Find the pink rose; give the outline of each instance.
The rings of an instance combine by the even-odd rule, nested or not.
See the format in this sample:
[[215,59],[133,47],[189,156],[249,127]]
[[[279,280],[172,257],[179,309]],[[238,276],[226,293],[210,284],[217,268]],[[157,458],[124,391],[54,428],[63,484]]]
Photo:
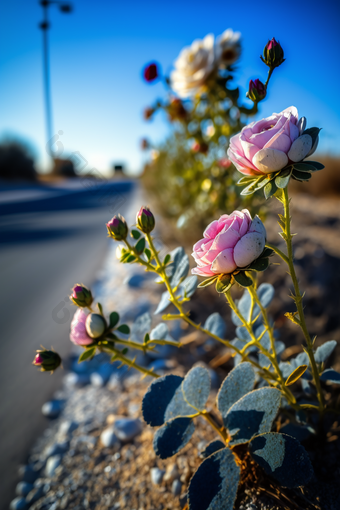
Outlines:
[[293,106],[283,110],[280,114],[274,113],[270,117],[252,123],[244,127],[239,134],[231,138],[228,152],[228,156],[240,172],[246,175],[255,176],[259,176],[275,172],[280,170],[292,162],[297,162],[302,160],[313,153],[316,149],[318,141],[318,136],[313,145],[312,137],[308,134],[303,134],[306,124],[306,119],[303,117],[298,121],[298,110]]
[[70,339],[74,344],[79,345],[88,345],[93,343],[93,339],[89,336],[86,330],[86,319],[89,313],[85,311],[81,308],[77,308],[79,309],[76,311],[71,323]]
[[245,209],[241,211],[235,211],[230,215],[222,215],[219,219],[210,223],[204,232],[204,238],[199,241],[194,245],[192,255],[197,263],[197,267],[192,269],[192,273],[208,277],[218,274],[227,273],[231,273],[238,268],[243,268],[247,266],[261,255],[265,247],[266,237],[266,231],[261,219],[257,216],[252,220],[251,216],[248,210]]

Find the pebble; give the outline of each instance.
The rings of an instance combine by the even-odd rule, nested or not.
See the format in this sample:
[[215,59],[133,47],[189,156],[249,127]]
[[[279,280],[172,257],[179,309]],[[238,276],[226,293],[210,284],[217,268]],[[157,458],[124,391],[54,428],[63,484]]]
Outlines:
[[45,471],[47,477],[53,477],[55,471],[58,466],[60,465],[61,461],[61,455],[54,455],[47,460]]
[[64,377],[64,382],[66,386],[71,388],[78,387],[82,387],[90,383],[90,376],[87,374],[78,374],[74,372],[71,372]]
[[133,288],[141,288],[145,280],[145,276],[143,274],[139,274],[137,273],[127,277],[123,282],[124,285],[125,283],[128,287]]
[[21,497],[18,497],[11,501],[10,506],[10,510],[25,510],[28,508],[26,503],[25,499]]
[[48,446],[44,449],[43,455],[45,459],[49,459],[48,458],[56,455],[60,455],[64,453],[68,450],[69,445],[69,441],[62,441],[64,442],[60,442],[54,443]]
[[115,421],[114,425],[114,429],[115,433],[119,440],[123,442],[129,442],[140,433],[142,429],[142,425],[139,419],[126,418],[122,418]]
[[22,481],[23,482],[19,482],[16,487],[16,493],[19,497],[20,496],[26,497],[28,494],[33,488],[33,484]]
[[26,499],[26,503],[30,506],[37,501],[43,496],[45,492],[44,489],[44,485],[39,485],[41,486],[35,487],[33,488],[27,496]]
[[94,436],[88,435],[81,435],[72,439],[72,446],[76,446],[81,443],[82,443],[86,444],[88,448],[93,449],[97,441],[97,440]]
[[64,420],[60,425],[58,432],[60,436],[68,436],[73,433],[72,432],[78,428],[78,423],[74,421],[68,420]]
[[150,470],[151,476],[151,480],[154,485],[159,485],[163,482],[162,481],[165,474],[165,471],[158,468],[159,467],[155,467]]
[[19,469],[19,475],[22,479],[22,481],[33,484],[38,477],[38,473],[37,471],[33,469],[33,467],[29,465],[24,465],[26,466],[21,466]]
[[111,391],[117,391],[121,390],[122,386],[122,376],[121,378],[118,374],[114,373],[115,374],[112,374],[107,384],[107,388]]
[[179,477],[179,473],[177,465],[174,462],[173,464],[169,464],[166,469],[166,472],[164,477],[164,481],[173,481]]
[[181,492],[181,488],[182,486],[181,482],[177,479],[173,481],[171,491],[174,496],[178,496]]
[[103,446],[107,447],[111,447],[119,441],[114,431],[114,427],[112,426],[107,428],[102,432],[100,436],[100,440]]
[[62,409],[62,405],[60,401],[56,400],[51,400],[53,401],[46,402],[42,407],[42,414],[47,417],[50,418],[56,418],[60,413]]
[[90,380],[92,385],[97,388],[101,388],[101,387],[105,386],[109,379],[112,374],[113,369],[111,364],[107,363],[101,365],[99,369],[95,372],[90,375]]

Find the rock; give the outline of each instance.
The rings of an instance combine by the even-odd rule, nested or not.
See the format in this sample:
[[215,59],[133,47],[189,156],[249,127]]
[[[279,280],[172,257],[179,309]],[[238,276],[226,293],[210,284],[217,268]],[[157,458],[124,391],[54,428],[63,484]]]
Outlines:
[[10,506],[10,510],[25,510],[28,508],[26,503],[25,499],[21,497],[18,497],[11,501]]
[[166,472],[164,477],[164,481],[171,481],[171,482],[178,478],[179,478],[180,475],[176,464],[174,462],[173,464],[169,464],[166,469]]
[[75,437],[72,441],[72,445],[73,447],[78,445],[82,443],[85,444],[88,448],[92,449],[95,447],[97,440],[94,436],[88,435],[82,435]]
[[119,440],[123,442],[129,442],[140,433],[142,429],[142,425],[139,419],[126,418],[122,418],[115,421],[114,425],[114,429],[115,433]]
[[162,482],[165,472],[165,471],[158,468],[159,467],[155,467],[150,470],[151,476],[151,480],[154,485],[160,485]]
[[182,486],[181,482],[177,479],[173,481],[171,491],[174,496],[178,496],[181,492],[181,488]]
[[27,482],[21,481],[23,482],[19,482],[16,487],[16,493],[19,497],[20,496],[26,497],[31,490],[33,489],[33,484]]
[[95,387],[98,388],[105,386],[109,379],[112,373],[113,369],[111,364],[109,363],[105,363],[100,366],[98,370],[90,375],[91,384]]
[[140,288],[142,287],[145,280],[145,275],[136,273],[129,276],[123,281],[123,284],[126,284],[128,287],[133,288]]
[[72,432],[78,428],[78,423],[74,421],[66,420],[61,423],[58,431],[59,435],[63,437],[64,436],[68,436],[73,433]]
[[128,405],[128,414],[133,417],[139,414],[141,410],[141,404],[136,402],[130,402]]
[[64,383],[67,387],[71,388],[78,387],[82,387],[90,383],[90,378],[89,374],[85,373],[79,374],[72,372],[71,372],[64,377]]
[[30,465],[24,465],[26,466],[21,466],[19,469],[19,475],[22,479],[22,481],[33,484],[38,477],[38,472]]
[[113,374],[112,374],[107,384],[107,388],[111,391],[120,391],[122,388],[122,377],[119,376],[119,374],[115,373]]
[[110,426],[103,431],[100,436],[100,440],[103,446],[107,447],[111,447],[119,441],[114,431],[114,427]]
[[56,400],[52,400],[50,401],[45,403],[42,407],[42,414],[47,417],[50,418],[56,418],[60,413],[62,409],[62,406],[61,401]]
[[28,506],[30,506],[37,501],[43,496],[45,492],[44,489],[44,485],[39,485],[41,486],[35,487],[33,488],[27,496],[26,498],[26,502]]
[[47,459],[50,457],[57,455],[61,455],[67,451],[69,447],[69,442],[67,441],[62,441],[64,442],[60,442],[54,443],[48,446],[44,449],[43,456]]
[[60,465],[61,461],[61,455],[54,455],[47,460],[45,471],[47,477],[53,477],[55,471],[58,466]]

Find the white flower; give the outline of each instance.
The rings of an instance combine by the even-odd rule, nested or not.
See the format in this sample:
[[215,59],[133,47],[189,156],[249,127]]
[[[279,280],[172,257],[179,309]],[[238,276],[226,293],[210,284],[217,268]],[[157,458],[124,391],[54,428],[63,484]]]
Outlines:
[[202,40],[195,40],[190,47],[185,47],[181,52],[175,63],[175,69],[171,74],[171,84],[174,91],[182,98],[193,96],[198,93],[214,70],[216,66],[216,60],[214,38],[213,34],[209,34]]
[[234,32],[231,28],[224,31],[222,35],[217,38],[216,45],[216,56],[218,61],[218,65],[222,67],[228,66],[232,64],[240,57],[241,51],[241,46],[240,42],[241,34],[240,32]]

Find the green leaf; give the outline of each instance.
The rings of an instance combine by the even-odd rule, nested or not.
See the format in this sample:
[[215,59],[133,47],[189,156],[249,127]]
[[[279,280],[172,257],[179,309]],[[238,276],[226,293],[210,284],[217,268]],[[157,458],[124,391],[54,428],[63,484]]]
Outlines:
[[124,324],[121,325],[115,330],[118,331],[124,334],[128,334],[130,333],[130,329],[128,325]]
[[146,333],[143,340],[143,343],[146,344],[149,342],[150,338],[150,337],[149,333]]
[[289,167],[285,170],[280,172],[280,173],[275,179],[275,184],[278,188],[283,189],[288,185],[291,175],[292,169],[293,168]]
[[135,261],[136,259],[137,258],[133,255],[131,254],[127,257],[126,261],[123,261],[129,263]]
[[256,180],[257,178],[252,177],[248,176],[243,176],[237,183],[237,185],[242,185],[247,184],[247,185]]
[[307,365],[301,365],[295,369],[288,377],[285,382],[285,385],[288,386],[293,384],[294,383],[304,374],[308,367]]
[[241,195],[244,195],[242,196],[253,194],[255,191],[256,185],[259,180],[259,178],[257,178],[252,181],[251,181],[249,185],[248,185],[242,190]]
[[127,259],[130,257],[131,253],[127,251],[127,252],[124,253],[120,259],[121,264],[122,263],[126,263]]
[[259,272],[263,272],[264,271],[268,268],[269,264],[269,259],[260,257],[249,265],[247,269],[252,270]]
[[129,349],[127,347],[125,348],[120,352],[124,355],[127,354]]
[[253,283],[253,282],[252,278],[246,275],[245,272],[241,271],[239,273],[235,274],[233,274],[233,276],[236,282],[243,287],[248,287],[252,285]]
[[276,192],[278,188],[277,187],[274,180],[271,180],[265,185],[264,190],[264,195],[266,199],[267,199],[274,195]]
[[232,285],[232,281],[231,276],[230,274],[221,274],[220,276],[219,274],[216,284],[216,291],[219,293],[224,293],[228,291]]
[[131,235],[134,239],[138,240],[140,237],[141,236],[141,232],[140,232],[137,230],[133,230],[135,229],[131,230]]
[[325,167],[324,165],[318,162],[314,161],[313,161],[308,160],[304,162],[310,164],[317,170],[314,171],[318,171],[324,169]]
[[112,312],[110,315],[110,321],[109,326],[110,328],[114,328],[117,324],[119,321],[119,314],[116,312]]
[[103,309],[101,303],[99,303],[98,301],[97,306],[101,315],[103,315]]
[[146,256],[149,261],[151,260],[151,256],[152,256],[151,252],[149,248],[145,248],[144,252]]
[[170,254],[167,254],[164,259],[163,264],[166,265],[168,264],[171,259],[171,258]]
[[92,359],[95,354],[96,350],[96,346],[92,346],[94,347],[87,348],[80,356],[78,360],[78,363],[80,363],[86,360]]
[[215,276],[213,276],[202,281],[198,286],[198,287],[202,288],[210,285],[215,282],[215,281],[218,277],[217,275]]
[[274,250],[270,248],[266,247],[265,247],[264,251],[262,253],[259,258],[266,258],[272,256],[274,254]]
[[293,168],[299,171],[306,172],[316,171],[316,167],[315,167],[311,164],[308,162],[302,162],[298,163],[295,163]]
[[139,255],[142,254],[145,248],[145,239],[143,236],[136,244],[134,248],[135,250]]
[[294,170],[292,173],[292,178],[299,181],[307,181],[311,178],[311,174],[307,172],[301,172],[294,169]]

